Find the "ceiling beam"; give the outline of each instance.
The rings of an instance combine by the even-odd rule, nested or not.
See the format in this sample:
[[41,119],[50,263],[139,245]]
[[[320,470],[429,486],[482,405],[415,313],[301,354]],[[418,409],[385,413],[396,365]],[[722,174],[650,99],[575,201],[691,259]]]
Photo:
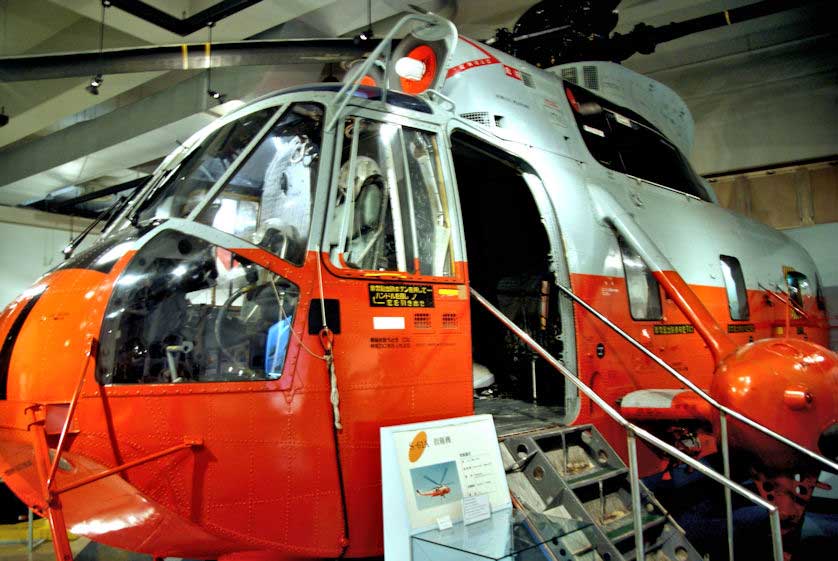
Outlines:
[[214,24],[236,13],[262,1],[263,0],[222,0],[195,14],[185,19],[180,19],[139,0],[110,0],[113,6],[177,35],[184,37],[206,27],[210,24]]
[[[166,155],[176,147],[176,141],[183,141],[200,127],[217,117],[206,111],[215,103],[207,96],[207,73],[202,73],[157,93],[93,119],[76,124],[39,139],[12,147],[0,153],[0,204],[16,204],[64,186],[74,185]],[[247,96],[251,97],[283,87],[316,80],[321,70],[321,65],[294,65],[272,68],[268,71],[263,67],[248,67],[220,70],[212,74],[212,88],[223,92],[230,98]]]
[[244,41],[216,44],[212,46],[211,57],[207,57],[204,44],[153,46],[109,50],[102,53],[92,52],[68,53],[0,58],[0,81],[8,82],[38,80],[84,76],[176,70],[207,69],[211,58],[213,69],[234,66],[273,65],[279,59],[288,64],[323,64],[350,61],[364,56],[377,46],[378,41],[367,41],[359,44],[350,39],[329,38],[325,39],[299,39]]

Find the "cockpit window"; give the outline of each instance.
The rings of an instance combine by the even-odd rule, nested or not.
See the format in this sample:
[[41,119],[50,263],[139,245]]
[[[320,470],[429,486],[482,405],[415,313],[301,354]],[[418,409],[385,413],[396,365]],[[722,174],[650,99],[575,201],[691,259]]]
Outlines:
[[161,181],[145,197],[140,204],[131,214],[134,221],[140,223],[153,219],[184,218],[202,202],[211,188],[222,176],[246,147],[256,136],[276,110],[275,106],[243,116],[223,126],[209,135]]
[[299,289],[288,280],[223,248],[189,235],[167,230],[159,234],[139,250],[115,283],[102,326],[97,364],[97,378],[101,384],[158,384],[271,380],[281,377],[289,344],[293,319],[299,299]]
[[301,265],[305,257],[310,228],[322,134],[323,107],[310,103],[298,103],[289,107],[243,164],[230,178],[215,198],[198,215],[198,221],[250,241],[295,264]]
[[380,271],[400,271],[415,274],[438,276],[452,276],[450,219],[442,175],[436,134],[361,118],[351,118],[343,124],[343,155],[326,236],[332,262],[339,267]]

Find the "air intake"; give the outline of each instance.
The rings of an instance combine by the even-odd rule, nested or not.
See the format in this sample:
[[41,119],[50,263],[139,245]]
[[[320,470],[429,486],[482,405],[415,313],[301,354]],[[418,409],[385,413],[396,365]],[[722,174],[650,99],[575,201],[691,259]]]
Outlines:
[[487,112],[469,112],[460,114],[460,117],[464,119],[470,120],[488,128],[491,128],[492,122],[491,115]]
[[582,69],[583,71],[584,87],[594,90],[599,90],[598,70],[596,66],[583,66]]
[[563,68],[561,71],[561,75],[562,79],[577,85],[579,84],[578,77],[578,70],[574,67],[567,68]]

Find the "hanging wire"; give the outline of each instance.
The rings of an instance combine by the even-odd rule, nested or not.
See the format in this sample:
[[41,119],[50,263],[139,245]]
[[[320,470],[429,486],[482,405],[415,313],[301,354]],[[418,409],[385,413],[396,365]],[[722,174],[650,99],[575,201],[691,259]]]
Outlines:
[[212,74],[212,54],[211,54],[213,39],[212,40],[213,29],[216,23],[211,21],[207,23],[209,30],[208,42],[206,46],[207,70],[207,92],[208,96],[215,100],[220,104],[223,104],[226,100],[226,95],[212,88],[212,84],[211,80]]
[[8,0],[3,0],[2,6],[3,14],[3,26],[2,47],[2,51],[0,53],[4,56],[8,55],[7,50],[8,24]]
[[97,74],[91,78],[89,85],[85,89],[93,95],[99,95],[99,88],[103,82],[103,53],[104,43],[105,23],[106,11],[111,5],[111,0],[102,0],[101,5],[101,13],[98,42],[98,54],[97,63],[99,70]]

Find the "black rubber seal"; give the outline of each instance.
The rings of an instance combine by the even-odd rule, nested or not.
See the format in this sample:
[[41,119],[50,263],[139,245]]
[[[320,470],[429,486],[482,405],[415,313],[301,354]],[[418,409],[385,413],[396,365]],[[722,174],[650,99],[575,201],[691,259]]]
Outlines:
[[25,321],[42,294],[42,293],[30,299],[25,305],[14,321],[3,342],[0,352],[0,400],[7,400],[7,388],[8,376],[12,353],[14,346]]

